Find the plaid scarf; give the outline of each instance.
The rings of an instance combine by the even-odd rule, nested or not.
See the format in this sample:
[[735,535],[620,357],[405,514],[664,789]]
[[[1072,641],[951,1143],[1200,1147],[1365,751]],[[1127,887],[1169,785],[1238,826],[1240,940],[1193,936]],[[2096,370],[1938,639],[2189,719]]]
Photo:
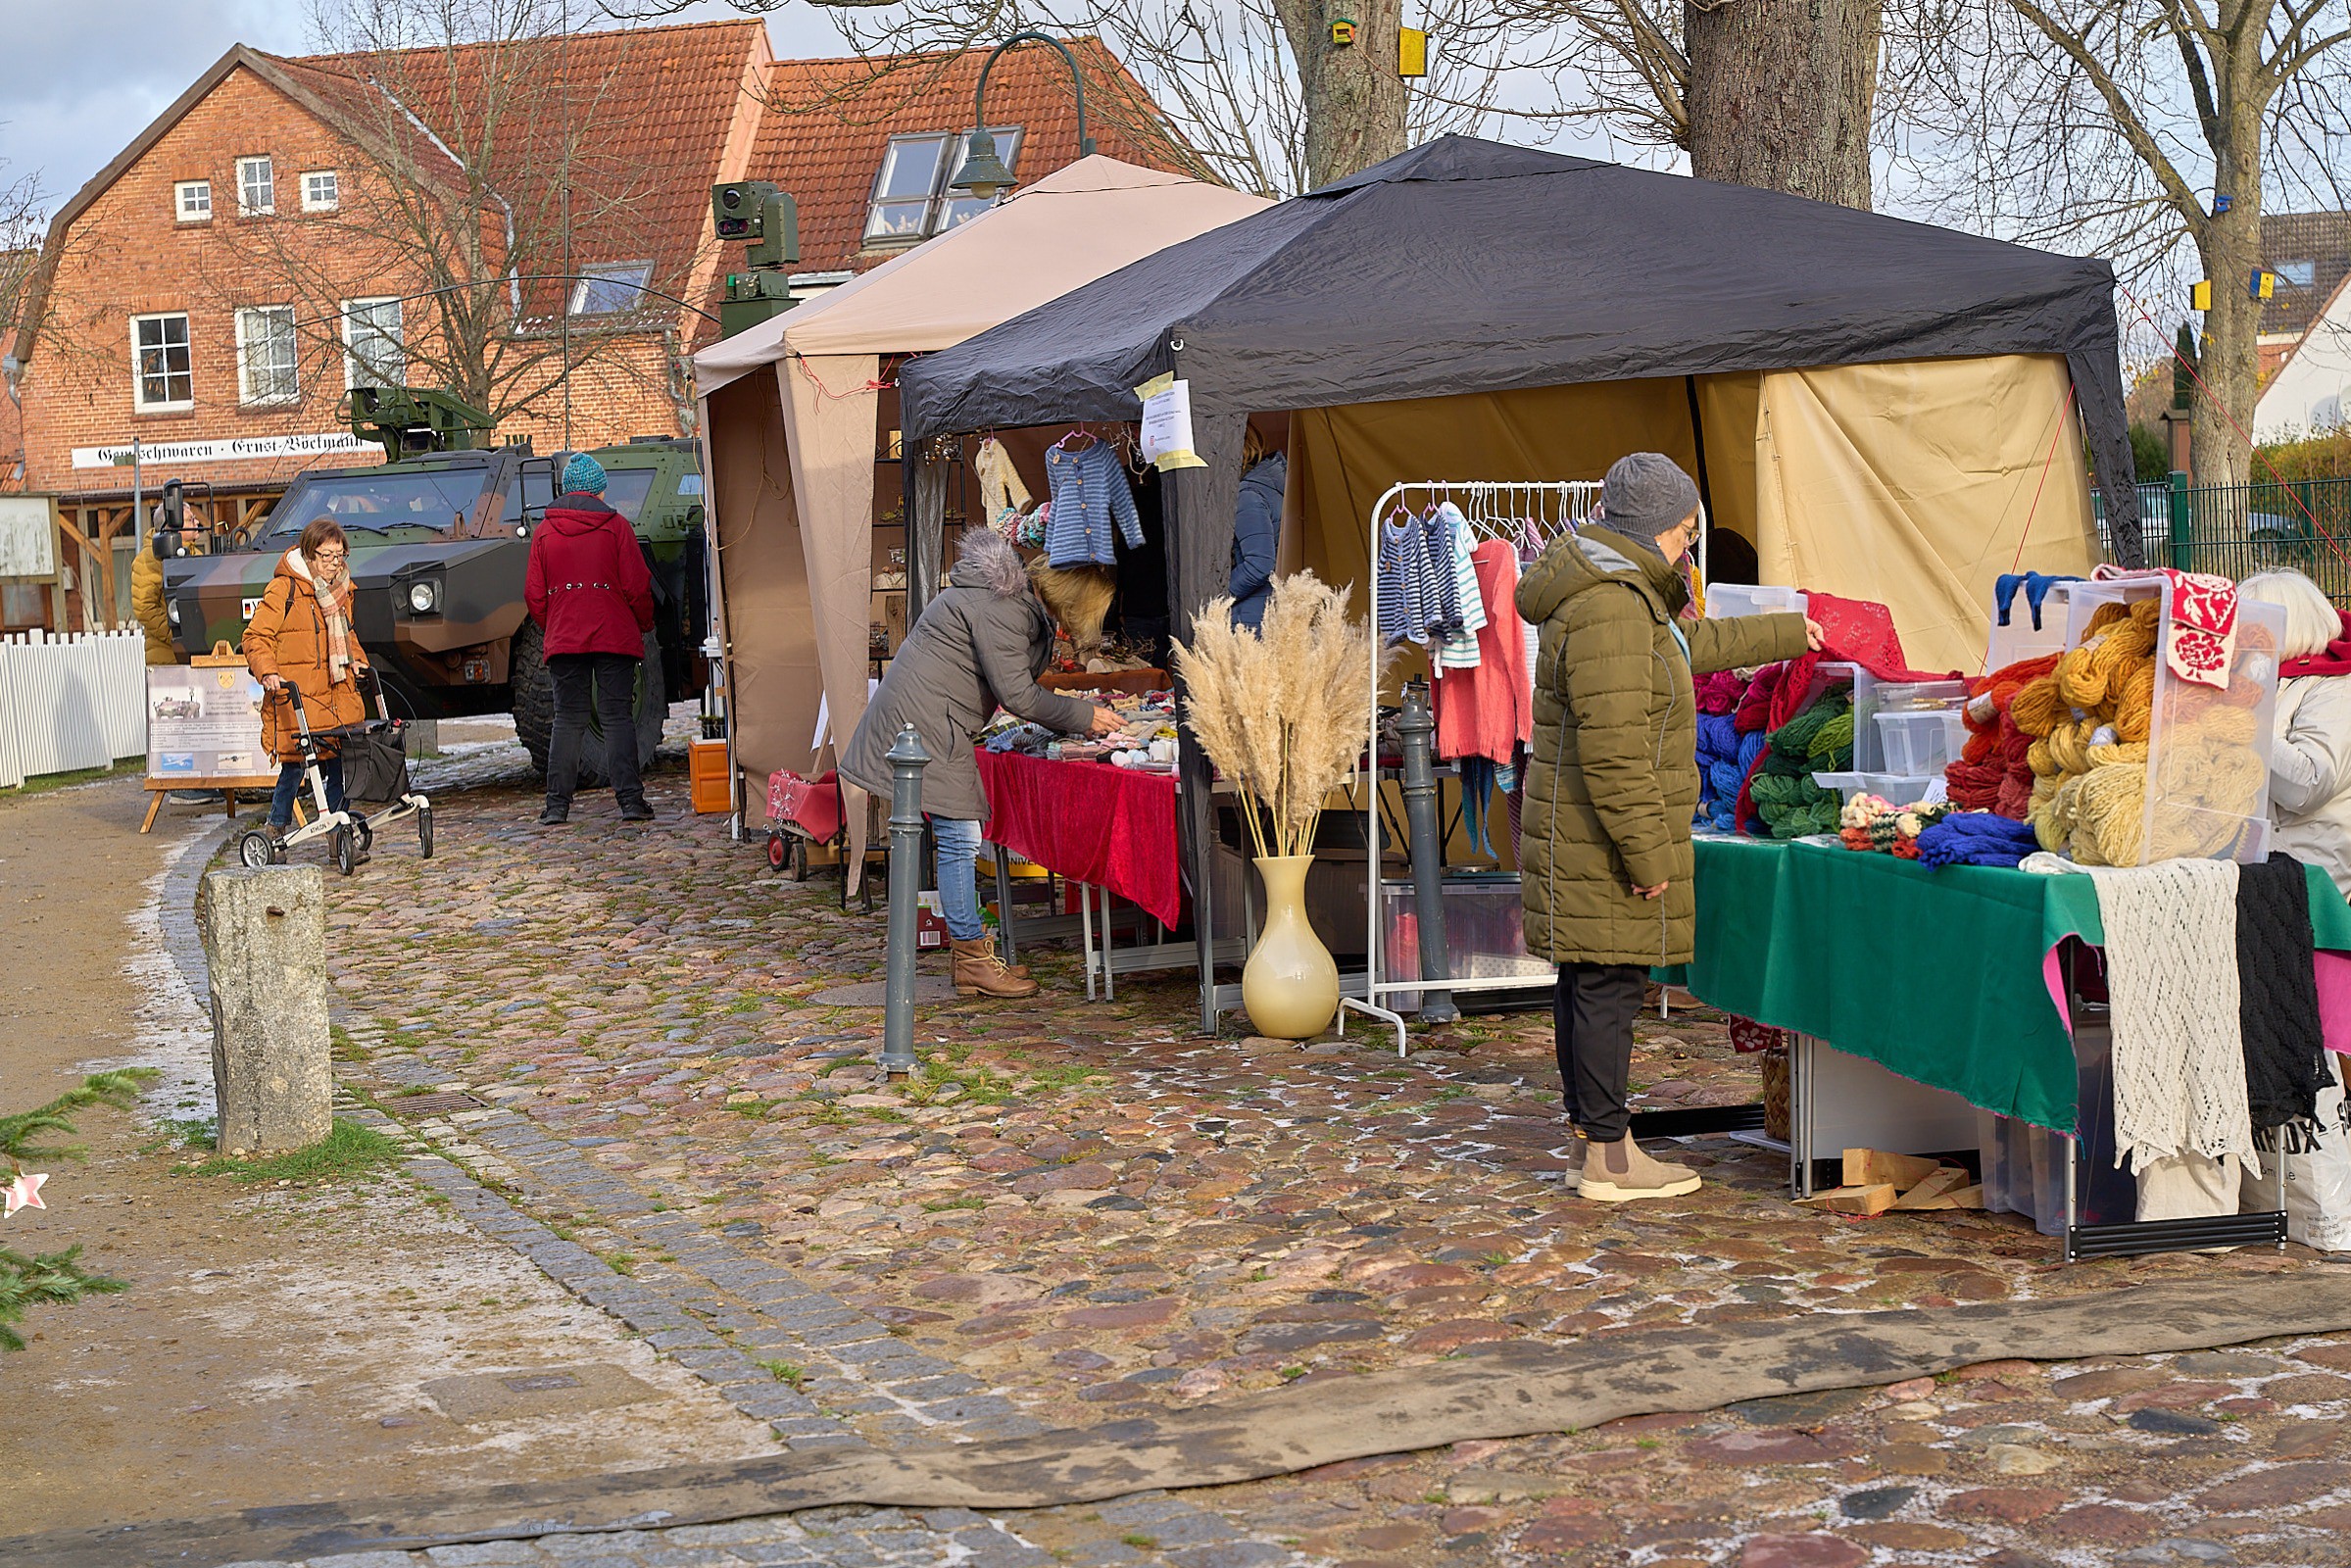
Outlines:
[[294,574],[310,585],[317,599],[327,632],[327,665],[330,684],[339,683],[350,677],[353,663],[349,612],[356,593],[347,566],[340,585],[332,589],[312,573],[309,564],[296,549],[288,554]]

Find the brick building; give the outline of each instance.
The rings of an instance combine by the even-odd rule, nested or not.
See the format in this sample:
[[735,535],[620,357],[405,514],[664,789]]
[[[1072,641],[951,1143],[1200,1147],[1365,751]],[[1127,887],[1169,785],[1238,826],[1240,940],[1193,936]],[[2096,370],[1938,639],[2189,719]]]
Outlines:
[[[773,61],[762,24],[743,21],[596,32],[525,45],[289,59],[239,46],[226,53],[56,215],[11,338],[10,400],[0,412],[0,488],[58,494],[85,577],[126,604],[133,436],[149,492],[169,476],[211,486],[214,517],[236,525],[256,518],[301,468],[370,462],[343,426],[343,399],[359,385],[450,385],[494,414],[499,441],[529,440],[542,452],[691,430],[690,353],[711,339],[725,254],[710,224],[709,186],[739,178],[773,179],[801,202],[804,288],[833,284],[969,215],[945,187],[961,156],[982,52],[875,61]],[[1006,163],[1031,179],[1077,157],[1077,126],[1066,68],[1051,50],[1007,54],[990,76],[990,117]],[[1076,41],[1101,152],[1189,172],[1196,163],[1115,58],[1093,39]]]

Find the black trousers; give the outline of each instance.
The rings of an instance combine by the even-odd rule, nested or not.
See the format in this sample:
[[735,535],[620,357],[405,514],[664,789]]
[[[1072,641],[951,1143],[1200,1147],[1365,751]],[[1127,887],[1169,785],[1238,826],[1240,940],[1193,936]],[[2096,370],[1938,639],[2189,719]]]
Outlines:
[[1555,1046],[1570,1121],[1592,1142],[1612,1143],[1626,1136],[1631,1118],[1627,1102],[1634,1022],[1645,997],[1647,970],[1640,966],[1578,962],[1560,964],[1554,1002]]
[[607,653],[550,656],[546,661],[553,686],[554,711],[547,775],[547,802],[567,808],[575,792],[592,699],[607,750],[605,773],[623,807],[643,801],[636,729],[631,704],[641,659]]

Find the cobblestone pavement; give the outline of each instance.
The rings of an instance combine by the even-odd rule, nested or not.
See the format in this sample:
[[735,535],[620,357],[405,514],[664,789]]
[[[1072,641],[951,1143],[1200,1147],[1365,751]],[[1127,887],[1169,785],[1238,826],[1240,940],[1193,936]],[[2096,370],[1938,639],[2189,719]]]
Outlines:
[[[439,765],[436,860],[390,835],[356,880],[332,888],[345,1081],[441,1156],[416,1167],[472,1216],[802,1447],[984,1441],[1537,1339],[1563,1344],[1631,1327],[2079,1293],[2183,1275],[2335,1267],[2301,1250],[2058,1265],[2053,1243],[2011,1215],[1832,1217],[1788,1204],[1781,1159],[1724,1139],[1682,1146],[1708,1182],[1690,1199],[1615,1209],[1566,1196],[1547,1015],[1482,1015],[1432,1033],[1405,1063],[1376,1035],[1307,1046],[1195,1038],[1187,978],[1123,981],[1115,1004],[1085,1004],[1070,954],[1023,952],[1049,989],[1034,1004],[935,1005],[917,1021],[923,1070],[898,1088],[873,1069],[880,1010],[827,1005],[817,994],[882,973],[882,917],[843,912],[835,880],[793,885],[713,818],[685,815],[676,774],[653,780],[660,822],[630,829],[591,797],[565,828],[542,828],[511,748]],[[1645,1568],[2162,1563],[2340,1564],[2351,1560],[2351,1342],[2306,1340],[2196,1354],[1983,1366],[1935,1379],[1341,1464],[1276,1481],[992,1518],[842,1510],[696,1531],[445,1549],[404,1562],[739,1562],[1622,1563]],[[1752,1100],[1754,1078],[1704,1013],[1644,1022],[1634,1079],[1645,1107]]]

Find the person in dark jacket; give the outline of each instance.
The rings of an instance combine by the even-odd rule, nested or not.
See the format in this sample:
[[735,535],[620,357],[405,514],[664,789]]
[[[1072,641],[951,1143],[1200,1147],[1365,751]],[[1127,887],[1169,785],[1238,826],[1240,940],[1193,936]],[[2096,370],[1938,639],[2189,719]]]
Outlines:
[[1234,602],[1231,616],[1233,626],[1259,630],[1276,569],[1287,477],[1286,456],[1267,452],[1254,424],[1248,426],[1244,446],[1244,466],[1235,524],[1229,593]]
[[1027,571],[1012,545],[989,528],[967,531],[948,586],[926,607],[901,646],[838,764],[840,775],[883,800],[890,799],[893,772],[886,757],[904,725],[912,724],[930,760],[922,777],[923,805],[935,835],[941,911],[949,931],[955,984],[959,995],[1018,998],[1035,994],[1038,984],[1006,966],[987,934],[979,913],[975,866],[987,806],[973,752],[974,738],[1001,707],[1021,718],[1066,733],[1108,734],[1119,726],[1114,710],[1044,690],[1036,683],[1052,648],[1053,623],[1031,591]]
[[655,814],[643,794],[632,703],[654,615],[650,569],[628,520],[602,499],[608,475],[594,457],[582,452],[568,459],[561,479],[565,492],[549,509],[531,543],[525,588],[527,609],[543,630],[546,662],[554,690],[554,715],[541,824],[562,824],[567,820],[593,700],[607,751],[606,764],[624,821],[649,821]]
[[1555,543],[1522,579],[1515,599],[1522,617],[1541,628],[1535,687],[1534,737],[1520,845],[1526,950],[1556,963],[1555,1041],[1569,1114],[1585,1150],[1576,1180],[1582,1197],[1604,1201],[1679,1197],[1700,1185],[1690,1168],[1652,1159],[1630,1137],[1627,1100],[1634,1023],[1650,967],[1690,961],[1695,908],[1690,823],[1698,795],[1693,673],[1793,659],[1822,643],[1819,627],[1795,613],[1697,620],[1683,618],[1690,595],[1677,566],[1696,536],[1700,496],[1690,478],[1661,453],[1636,453],[1618,461],[1605,474],[1601,518]]

